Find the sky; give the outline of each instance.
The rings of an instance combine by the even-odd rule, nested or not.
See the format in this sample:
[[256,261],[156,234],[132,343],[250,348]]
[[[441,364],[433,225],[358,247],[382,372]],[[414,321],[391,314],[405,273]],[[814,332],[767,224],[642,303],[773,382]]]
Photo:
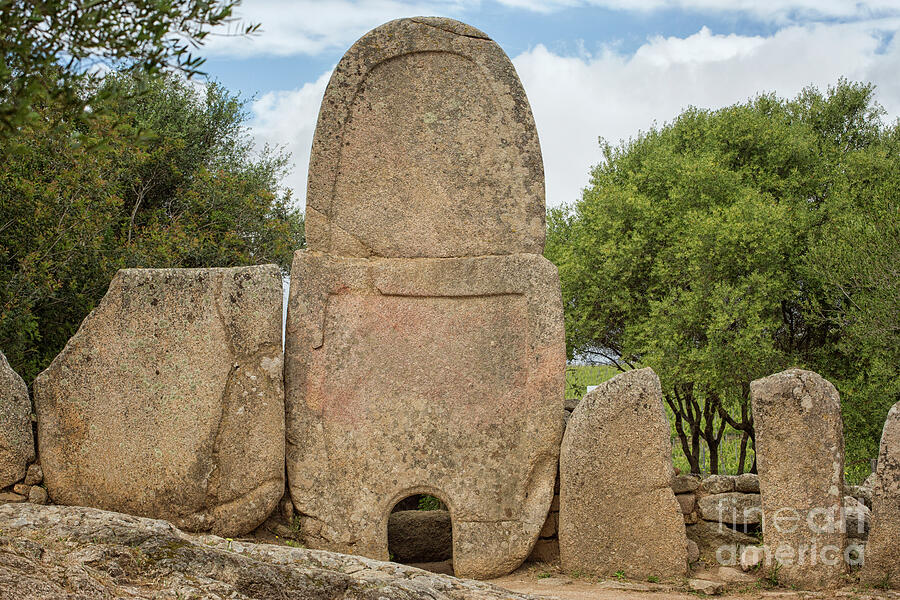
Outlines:
[[768,92],[791,98],[809,84],[824,90],[842,78],[876,84],[876,99],[886,109],[889,122],[900,117],[900,25],[900,0],[263,0],[244,0],[235,17],[261,25],[259,33],[251,37],[211,36],[202,51],[208,76],[249,100],[251,134],[258,145],[279,145],[292,154],[293,170],[285,181],[300,206],[305,203],[308,156],[321,100],[331,72],[345,51],[364,33],[391,19],[413,16],[447,16],[472,24],[497,41],[513,61],[531,104],[543,152],[548,206],[573,203],[589,181],[591,167],[600,161],[599,137],[614,144],[671,121],[688,106],[716,109]]

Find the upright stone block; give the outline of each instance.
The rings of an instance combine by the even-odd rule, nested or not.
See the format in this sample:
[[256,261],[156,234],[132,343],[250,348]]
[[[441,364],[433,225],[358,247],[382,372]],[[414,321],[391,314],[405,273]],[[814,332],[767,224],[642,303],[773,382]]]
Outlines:
[[45,484],[54,503],[86,506],[169,520],[181,528],[235,536],[254,529],[266,518],[284,492],[284,418],[281,343],[282,286],[280,269],[270,266],[198,269],[128,269],[117,272],[105,297],[34,385],[39,444]]
[[833,385],[816,373],[798,369],[791,369],[751,383],[751,399],[756,431],[756,451],[763,516],[763,532],[767,553],[767,569],[773,569],[776,562],[781,564],[778,576],[780,582],[806,589],[839,585],[846,570],[844,556],[845,538],[841,509],[843,494],[843,437],[839,395]]
[[26,384],[22,379],[10,366],[5,356],[0,351],[0,488],[9,486],[24,478],[28,463],[35,460],[35,453],[31,419],[31,402]]
[[559,532],[560,556],[563,569],[608,576],[622,570],[629,577],[681,577],[687,573],[687,541],[682,513],[671,486],[675,476],[671,459],[670,432],[662,401],[659,379],[650,367],[621,374],[600,385],[583,399],[570,417],[563,440],[560,458],[560,499]]
[[865,552],[865,562],[863,570],[863,580],[872,585],[887,584],[894,588],[900,588],[900,402],[890,409],[883,429],[877,466],[875,474],[872,503],[872,522]]
[[301,532],[307,546],[386,559],[388,518],[395,503],[412,494],[435,494],[449,507],[452,521],[454,566],[457,576],[490,577],[512,572],[527,556],[539,533],[551,501],[562,426],[565,354],[559,281],[555,267],[542,257],[544,229],[543,177],[539,147],[528,103],[512,65],[499,47],[479,31],[449,19],[415,18],[390,22],[368,33],[349,50],[335,70],[323,100],[311,156],[307,206],[308,251],[297,252],[293,262],[286,340],[287,467],[290,493],[302,520]]

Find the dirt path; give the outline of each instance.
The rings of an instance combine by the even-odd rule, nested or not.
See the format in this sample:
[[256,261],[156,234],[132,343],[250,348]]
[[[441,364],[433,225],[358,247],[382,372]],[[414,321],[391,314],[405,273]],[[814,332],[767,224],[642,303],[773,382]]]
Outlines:
[[[510,575],[489,581],[495,585],[516,592],[529,594],[542,598],[558,600],[695,600],[703,595],[690,591],[685,582],[663,583],[646,583],[629,581],[601,580],[591,577],[573,578],[559,571],[558,567],[548,567],[544,565],[526,565]],[[726,594],[711,597],[723,600],[804,600],[808,599],[875,600],[900,600],[900,591],[881,592],[850,587],[830,592],[805,592],[779,588],[769,589],[760,582],[731,584]]]

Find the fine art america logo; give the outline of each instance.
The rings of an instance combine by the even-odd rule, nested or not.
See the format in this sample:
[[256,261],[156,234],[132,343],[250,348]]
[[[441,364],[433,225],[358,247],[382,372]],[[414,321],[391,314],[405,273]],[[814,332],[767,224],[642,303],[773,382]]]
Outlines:
[[[723,544],[716,549],[716,558],[719,565],[734,566],[741,562],[742,553],[750,564],[770,567],[774,564],[785,565],[810,566],[820,564],[833,567],[842,560],[850,566],[860,566],[864,560],[864,545],[850,539],[843,549],[832,543],[820,543],[818,536],[843,532],[847,533],[847,522],[855,522],[858,535],[864,534],[864,519],[860,508],[854,507],[849,508],[835,506],[826,508],[814,508],[810,510],[800,510],[792,508],[783,508],[776,510],[769,520],[762,519],[761,507],[747,507],[739,514],[736,508],[729,510],[720,506],[718,517],[719,533],[725,533],[736,528],[732,523],[762,523],[763,543],[766,537],[767,528],[774,529],[786,538],[806,539],[808,543],[791,544],[783,541],[775,547],[765,543],[758,546],[747,546],[736,544]],[[804,535],[803,528],[808,529]]]

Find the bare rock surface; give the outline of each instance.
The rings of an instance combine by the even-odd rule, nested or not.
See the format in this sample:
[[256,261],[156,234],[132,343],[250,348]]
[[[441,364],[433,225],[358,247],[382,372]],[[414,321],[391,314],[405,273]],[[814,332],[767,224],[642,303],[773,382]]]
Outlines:
[[[842,555],[845,544],[841,513],[844,465],[842,424],[838,392],[830,382],[813,372],[797,369],[791,369],[751,383],[751,400],[756,429],[756,452],[764,523],[763,527],[765,544],[782,565],[778,574],[780,582],[807,589],[833,586],[839,584],[847,567]],[[833,561],[836,552],[839,560]]]
[[669,426],[664,412],[659,379],[651,369],[647,368],[621,374],[602,384],[585,397],[573,413],[566,430],[561,450],[559,536],[561,563],[564,570],[609,575],[622,570],[631,577],[677,577],[686,574],[687,560],[685,529],[681,510],[671,487],[674,474],[670,456]]
[[166,522],[88,508],[23,504],[0,506],[0,597],[21,600],[59,600],[78,598],[97,600],[202,598],[208,600],[418,600],[525,600],[529,597],[484,583],[462,580],[396,564],[320,551],[228,540],[216,536],[186,534]]
[[105,297],[46,371],[39,375],[34,385],[42,468],[46,487],[54,503],[95,507],[168,520],[183,528],[232,536],[252,530],[265,519],[283,493],[284,422],[281,344],[282,283],[279,268],[272,266],[198,269],[128,269],[117,272]]
[[0,351],[0,488],[6,487],[20,480],[25,476],[28,463],[35,459],[35,451],[31,420],[31,402],[26,384],[22,379],[10,366],[5,356]]
[[865,555],[865,564],[863,570],[863,578],[873,584],[888,584],[895,588],[900,588],[900,403],[896,403],[889,411],[883,429],[877,466],[872,487],[872,520]]
[[323,99],[310,157],[306,230],[309,249],[337,255],[363,257],[452,257],[542,252],[545,232],[544,182],[541,152],[529,104],[511,61],[496,43],[473,27],[447,18],[420,17],[391,21],[366,34],[349,49],[334,70]]

